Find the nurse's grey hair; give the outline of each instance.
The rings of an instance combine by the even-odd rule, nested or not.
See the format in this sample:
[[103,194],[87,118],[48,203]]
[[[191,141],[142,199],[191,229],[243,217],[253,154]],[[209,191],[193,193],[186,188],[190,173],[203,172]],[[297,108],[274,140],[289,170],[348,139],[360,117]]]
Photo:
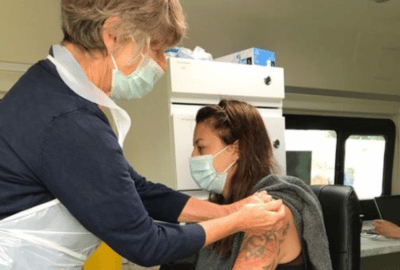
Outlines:
[[186,24],[184,15],[179,0],[61,0],[62,29],[64,34],[63,42],[69,42],[79,46],[88,51],[92,51],[96,50],[106,53],[106,48],[102,38],[102,33],[104,22],[109,18],[115,17],[118,20],[111,26],[116,35],[120,45],[130,41],[132,37],[139,46],[140,50],[149,45],[163,45],[166,47],[173,46],[179,43],[184,36],[186,31]]

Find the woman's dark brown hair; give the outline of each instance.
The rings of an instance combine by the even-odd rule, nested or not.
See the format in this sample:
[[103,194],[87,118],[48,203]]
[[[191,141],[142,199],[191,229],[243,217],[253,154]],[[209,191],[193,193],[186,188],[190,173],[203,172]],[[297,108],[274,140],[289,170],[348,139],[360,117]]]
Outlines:
[[[210,201],[220,204],[229,204],[240,200],[249,196],[253,193],[253,188],[259,180],[273,172],[274,163],[273,158],[271,142],[262,118],[256,108],[247,103],[235,100],[227,100],[225,99],[220,101],[218,105],[211,105],[204,107],[198,111],[196,118],[196,124],[205,122],[210,124],[211,128],[216,131],[219,137],[226,145],[231,145],[238,140],[239,157],[236,170],[230,181],[230,185],[226,198],[219,194],[210,194]],[[217,249],[221,256],[225,257],[230,256],[234,235],[212,244],[210,248]]]

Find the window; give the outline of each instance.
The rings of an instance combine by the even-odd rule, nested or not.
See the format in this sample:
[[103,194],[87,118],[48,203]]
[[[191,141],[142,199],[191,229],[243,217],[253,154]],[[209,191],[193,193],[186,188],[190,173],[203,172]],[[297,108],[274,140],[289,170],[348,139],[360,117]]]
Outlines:
[[[395,126],[393,121],[389,119],[377,119],[295,115],[284,115],[286,120],[286,129],[285,133],[287,156],[287,174],[297,176],[312,184],[336,184],[353,186],[361,202],[362,213],[364,204],[370,205],[373,197],[391,194],[392,176],[395,136]],[[310,160],[311,166],[308,175],[299,173],[306,170],[297,168],[300,159],[306,159],[306,152]],[[297,161],[294,161],[297,154]]]
[[359,199],[370,199],[374,197],[382,195],[384,158],[386,139],[382,136],[363,136],[353,135],[346,139],[345,146],[344,173],[344,184],[353,186],[357,192]]
[[[336,142],[337,136],[335,131],[329,130],[286,130],[285,134],[287,157],[287,161],[288,175],[292,175],[297,176],[302,179],[307,183],[312,185],[323,184],[334,184],[334,178]],[[311,167],[308,169],[302,168],[307,165],[303,163],[309,161]],[[292,169],[297,170],[296,172],[291,172]],[[307,170],[307,174],[302,172]]]

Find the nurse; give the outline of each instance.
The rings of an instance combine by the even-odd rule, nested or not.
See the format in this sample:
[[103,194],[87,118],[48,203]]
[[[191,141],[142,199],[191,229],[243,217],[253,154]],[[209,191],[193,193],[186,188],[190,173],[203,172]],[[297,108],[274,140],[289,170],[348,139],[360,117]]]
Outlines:
[[[163,52],[166,47],[176,45],[184,35],[186,23],[178,0],[61,0],[63,40],[61,45],[52,46],[47,58],[32,66],[10,90],[0,104],[0,269],[81,269],[85,260],[102,241],[129,260],[144,266],[155,265],[184,257],[226,236],[241,231],[259,234],[274,227],[284,216],[284,207],[279,201],[269,202],[265,192],[245,199],[236,203],[224,206],[198,200],[172,190],[162,185],[149,182],[132,168],[124,157],[122,148],[125,137],[130,127],[130,119],[126,112],[114,103],[113,98],[140,98],[149,92],[166,67],[166,60]],[[102,110],[105,106],[110,109],[118,131],[117,137],[111,128],[108,120]],[[177,225],[177,221],[191,223],[185,226]],[[166,221],[159,224],[153,220]],[[153,164],[156,171],[159,164]]]

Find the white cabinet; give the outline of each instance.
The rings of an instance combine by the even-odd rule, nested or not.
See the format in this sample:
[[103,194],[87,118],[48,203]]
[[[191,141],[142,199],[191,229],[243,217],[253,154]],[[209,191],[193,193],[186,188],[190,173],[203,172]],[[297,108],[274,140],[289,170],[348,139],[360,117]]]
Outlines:
[[284,132],[285,130],[285,121],[284,117],[280,116],[271,116],[267,114],[261,109],[259,109],[263,118],[268,134],[270,138],[273,149],[274,158],[276,163],[277,168],[277,173],[284,175],[286,174],[286,152]]
[[270,105],[279,106],[279,102],[284,98],[284,82],[283,69],[263,66],[247,66],[236,64],[222,62],[208,61],[200,61],[185,59],[175,59],[170,59],[170,72],[172,101],[178,101],[184,97],[188,97],[190,103],[190,99],[199,98],[206,96],[210,98],[221,96],[238,97],[260,102],[268,102]]
[[274,154],[280,170],[284,175],[286,168],[284,130],[284,119],[282,115],[282,100],[284,96],[284,84],[283,69],[274,67],[250,66],[228,63],[171,58],[168,61],[168,70],[152,92],[140,100],[118,102],[130,115],[132,119],[132,127],[124,144],[124,153],[136,170],[150,181],[163,183],[177,190],[194,190],[199,189],[190,176],[189,161],[193,147],[193,133],[195,125],[195,117],[198,110],[206,104],[217,104],[221,98],[232,98],[248,102],[258,108],[263,118],[273,145],[275,145]]

